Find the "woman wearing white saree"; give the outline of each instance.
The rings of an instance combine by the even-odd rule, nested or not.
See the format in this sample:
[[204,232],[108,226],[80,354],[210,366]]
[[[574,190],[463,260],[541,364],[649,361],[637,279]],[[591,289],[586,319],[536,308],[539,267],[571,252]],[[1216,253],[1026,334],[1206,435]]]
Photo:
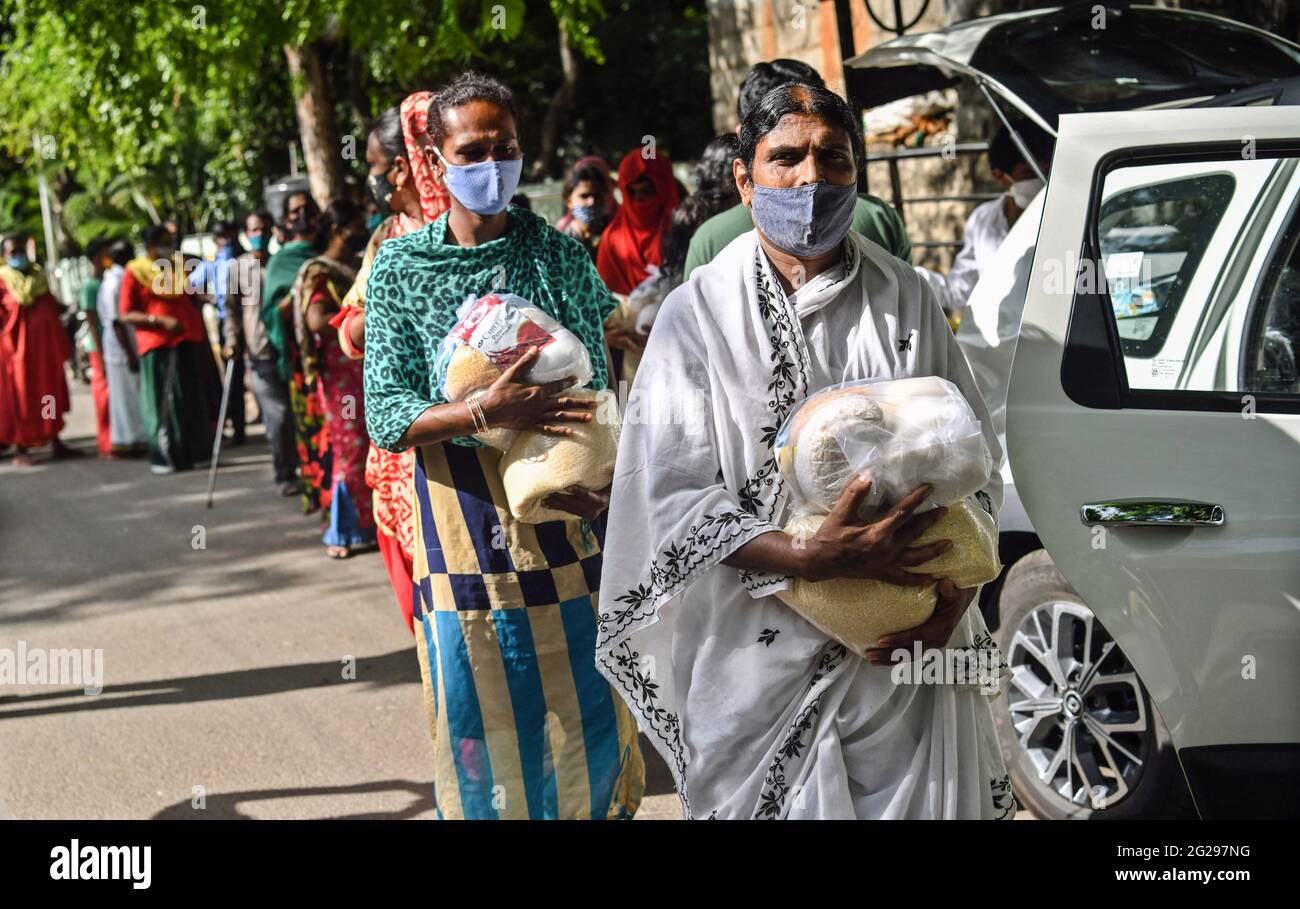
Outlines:
[[[922,584],[901,569],[927,561],[949,544],[912,545],[942,512],[911,513],[929,490],[923,486],[873,525],[855,518],[866,484],[855,480],[816,534],[801,546],[781,531],[788,505],[772,447],[776,430],[795,404],[823,387],[854,379],[939,375],[958,386],[980,419],[996,464],[1000,453],[982,401],[933,294],[909,266],[849,229],[863,147],[860,128],[848,106],[826,90],[792,83],[773,90],[743,123],[736,181],[759,229],[740,236],[667,298],[658,317],[624,419],[608,523],[597,662],[672,769],[687,818],[1009,818],[1015,809],[985,693],[976,685],[896,684],[890,676],[894,648],[994,648],[969,590],[941,580],[936,614],[924,626],[884,638],[866,661],[821,633],[773,595],[793,578],[857,577]],[[993,515],[1002,495],[996,472],[976,498]]]

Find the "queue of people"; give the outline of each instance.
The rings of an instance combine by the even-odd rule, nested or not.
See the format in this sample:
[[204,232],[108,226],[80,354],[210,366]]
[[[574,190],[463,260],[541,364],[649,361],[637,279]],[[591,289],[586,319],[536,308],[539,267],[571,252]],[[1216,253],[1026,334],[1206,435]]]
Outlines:
[[[781,60],[753,67],[740,88],[737,133],[716,137],[698,159],[695,193],[687,196],[665,155],[638,146],[611,168],[597,156],[576,160],[563,183],[564,215],[554,227],[515,201],[525,157],[515,96],[499,80],[470,71],[436,91],[416,92],[378,116],[366,142],[367,186],[379,217],[344,199],[320,209],[307,192],[288,196],[278,224],[264,211],[222,226],[220,251],[195,289],[167,226],[147,228],[140,258],[121,240],[90,245],[94,275],[80,306],[95,317],[97,445],[109,457],[145,446],[155,472],[182,471],[206,460],[217,432],[218,358],[246,377],[267,435],[275,486],[321,516],[325,551],[334,559],[377,548],[401,615],[415,637],[431,743],[439,818],[621,818],[635,815],[646,780],[638,729],[665,757],[689,817],[1006,817],[1006,774],[980,693],[943,686],[899,688],[882,667],[847,653],[774,596],[791,577],[890,577],[930,518],[901,513],[865,528],[849,506],[836,512],[801,546],[780,530],[784,490],[776,474],[771,427],[800,400],[839,381],[938,375],[960,388],[981,421],[996,460],[998,440],[935,294],[943,278],[913,270],[908,236],[891,205],[856,191],[864,154],[860,121],[809,66]],[[595,402],[563,381],[534,386],[520,378],[540,354],[531,348],[469,401],[442,394],[443,346],[466,296],[516,294],[577,337],[590,355],[591,389],[631,385],[648,402],[706,401],[693,420],[630,420],[623,428],[611,486],[563,488],[544,503],[566,518],[529,525],[514,518],[500,472],[502,453],[476,437],[497,428],[563,438],[597,418]],[[6,237],[0,275],[5,373],[0,373],[0,444],[56,446],[68,400],[57,308],[38,268],[19,253],[24,237]],[[989,646],[973,595],[944,582],[934,619],[889,641]],[[200,298],[217,305],[221,338],[216,358],[201,317]],[[48,419],[29,414],[33,390],[54,400]],[[982,495],[995,511],[1001,484],[995,471]]]

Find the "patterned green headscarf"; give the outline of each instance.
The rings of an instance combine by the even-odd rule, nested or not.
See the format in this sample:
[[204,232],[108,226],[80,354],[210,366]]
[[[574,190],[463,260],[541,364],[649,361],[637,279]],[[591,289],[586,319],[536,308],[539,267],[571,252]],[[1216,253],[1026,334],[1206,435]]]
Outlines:
[[616,305],[580,242],[550,227],[543,218],[514,205],[508,209],[508,231],[500,238],[471,248],[448,243],[447,213],[420,230],[383,243],[374,262],[366,291],[366,340],[365,373],[366,417],[372,441],[380,447],[396,451],[399,437],[428,406],[444,402],[438,391],[438,346],[456,322],[456,311],[468,296],[504,291],[524,298],[573,331],[589,350],[593,369],[592,388],[607,386],[603,322]]

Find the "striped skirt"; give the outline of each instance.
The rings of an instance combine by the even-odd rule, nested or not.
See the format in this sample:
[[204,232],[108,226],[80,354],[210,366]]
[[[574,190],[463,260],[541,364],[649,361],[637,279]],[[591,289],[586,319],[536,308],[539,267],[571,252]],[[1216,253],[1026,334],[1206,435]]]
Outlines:
[[511,518],[497,468],[500,452],[446,443],[423,447],[418,454],[415,475],[417,539],[414,567],[417,649],[424,683],[426,713],[434,743],[434,783],[439,817],[475,819],[631,818],[644,789],[644,768],[633,717],[594,666],[601,550],[591,527],[579,519],[529,526]]

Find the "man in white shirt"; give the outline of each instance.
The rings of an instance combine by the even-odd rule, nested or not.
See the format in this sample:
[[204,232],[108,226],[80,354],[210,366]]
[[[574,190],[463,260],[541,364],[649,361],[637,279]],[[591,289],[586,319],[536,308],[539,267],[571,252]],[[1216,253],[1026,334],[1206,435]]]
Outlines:
[[[998,249],[1012,226],[1043,186],[1043,182],[1022,156],[1007,130],[1003,127],[991,142],[987,154],[993,176],[1005,190],[1003,194],[978,206],[969,217],[964,228],[964,244],[946,275],[917,265],[916,270],[931,287],[945,312],[951,315],[964,309],[979,277],[993,262]],[[1051,138],[1035,127],[1022,124],[1018,129],[1044,174],[1048,173],[1053,146]]]

